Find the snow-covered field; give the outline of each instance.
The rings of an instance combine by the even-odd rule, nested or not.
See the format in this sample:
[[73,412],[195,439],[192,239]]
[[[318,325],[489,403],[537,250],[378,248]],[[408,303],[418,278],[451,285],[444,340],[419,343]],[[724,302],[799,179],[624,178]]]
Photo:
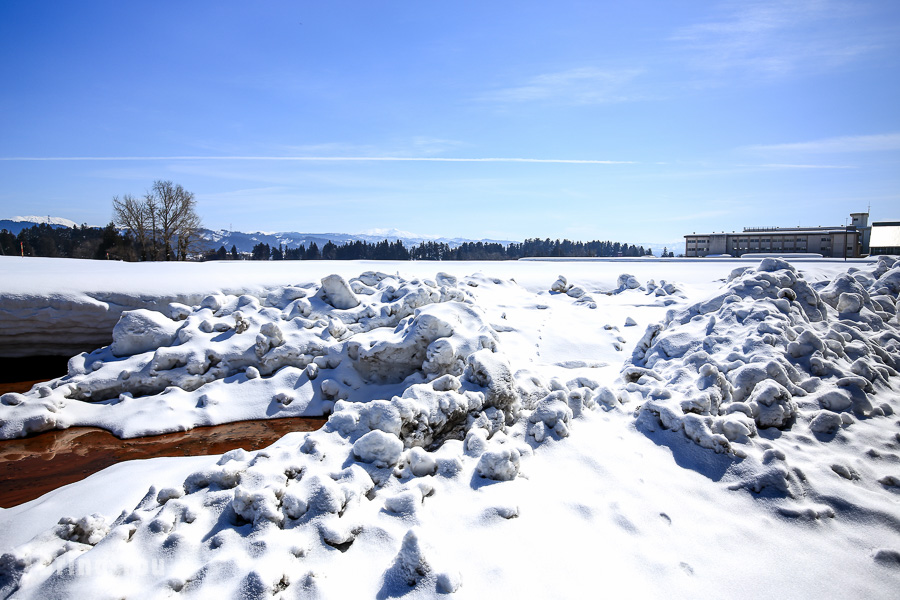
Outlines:
[[890,258],[866,261],[696,260],[521,261],[514,263],[289,263],[125,264],[0,257],[2,337],[39,347],[61,322],[56,338],[112,340],[111,346],[72,358],[67,377],[0,399],[0,438],[74,425],[98,425],[125,438],[235,420],[332,413],[321,431],[289,434],[266,451],[124,463],[0,514],[0,597],[323,597],[594,597],[895,597],[900,585],[900,330],[900,263]]

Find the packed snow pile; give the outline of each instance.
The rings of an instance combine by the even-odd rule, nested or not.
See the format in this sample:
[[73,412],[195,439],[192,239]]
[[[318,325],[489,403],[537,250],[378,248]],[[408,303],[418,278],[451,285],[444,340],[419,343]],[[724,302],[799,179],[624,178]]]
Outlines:
[[732,272],[726,285],[713,297],[680,310],[671,310],[662,323],[649,326],[620,377],[623,392],[640,403],[636,424],[649,434],[661,429],[680,433],[702,447],[734,458],[731,486],[769,495],[786,496],[799,501],[785,512],[800,510],[807,516],[831,516],[854,501],[848,497],[862,488],[890,494],[900,456],[870,447],[871,437],[854,433],[882,431],[889,448],[900,449],[900,434],[889,437],[895,406],[883,398],[896,396],[898,370],[900,366],[900,329],[896,304],[900,289],[900,262],[884,257],[867,270],[852,269],[830,281],[811,285],[786,261],[767,257],[755,268],[742,267]]
[[280,287],[266,297],[209,295],[194,306],[171,303],[166,314],[144,309],[124,312],[114,329],[111,346],[71,358],[68,375],[24,394],[9,393],[0,397],[0,437],[7,438],[78,424],[98,425],[124,437],[183,430],[193,427],[245,419],[327,414],[338,400],[366,400],[379,388],[387,394],[445,375],[461,376],[469,356],[481,348],[496,350],[497,336],[467,293],[451,276],[439,275],[437,280],[404,280],[381,273],[366,273],[348,282],[336,275],[324,278],[320,287]]

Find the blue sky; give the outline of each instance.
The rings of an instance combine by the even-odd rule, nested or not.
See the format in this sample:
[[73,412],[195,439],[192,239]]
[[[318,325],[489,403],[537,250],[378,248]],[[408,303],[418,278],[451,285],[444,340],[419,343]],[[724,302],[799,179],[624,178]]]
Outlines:
[[113,195],[143,194],[156,179],[170,179],[195,193],[205,226],[253,231],[359,232],[376,228],[395,228],[423,234],[506,239],[533,237],[669,242],[694,231],[733,230],[752,225],[843,224],[848,214],[871,206],[873,220],[900,219],[900,3],[880,1],[715,2],[493,1],[173,2],[33,2],[7,0],[0,9],[0,217],[28,214],[60,216],[95,225],[109,222]]

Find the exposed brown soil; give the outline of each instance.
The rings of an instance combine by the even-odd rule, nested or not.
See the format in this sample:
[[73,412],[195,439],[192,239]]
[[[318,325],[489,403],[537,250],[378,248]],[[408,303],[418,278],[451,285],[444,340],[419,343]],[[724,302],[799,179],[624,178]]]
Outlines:
[[23,393],[29,391],[33,385],[45,381],[44,379],[38,379],[36,380],[23,381],[4,383],[0,383],[0,395],[12,392]]
[[101,428],[79,427],[43,433],[29,438],[0,441],[0,506],[8,508],[37,498],[49,491],[84,478],[120,461],[168,456],[191,456],[222,453],[237,448],[256,450],[270,445],[287,433],[294,431],[314,431],[323,425],[325,418],[286,418],[268,420],[239,422],[209,427],[201,427],[185,432],[121,440]]
[[[256,450],[270,445],[291,431],[315,431],[325,422],[325,418],[285,418],[279,419],[240,422],[208,427],[199,427],[190,431],[122,440],[103,429],[88,427],[75,427],[64,430],[46,432],[27,438],[0,441],[0,506],[6,508],[27,502],[64,485],[75,482],[116,463],[128,460],[170,456],[193,456],[222,453],[234,449]],[[25,393],[35,384],[66,374],[68,357],[24,357],[0,360],[0,394],[12,392]]]

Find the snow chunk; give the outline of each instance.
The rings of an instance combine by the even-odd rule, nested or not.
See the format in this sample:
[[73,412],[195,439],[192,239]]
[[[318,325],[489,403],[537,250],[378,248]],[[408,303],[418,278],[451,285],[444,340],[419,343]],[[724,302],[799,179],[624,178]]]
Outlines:
[[476,468],[479,474],[485,478],[500,481],[509,481],[515,479],[519,473],[520,463],[520,453],[514,448],[502,448],[495,451],[486,451],[481,457]]
[[333,274],[325,277],[321,281],[321,287],[316,296],[328,304],[338,309],[350,309],[358,306],[361,303],[346,281],[340,275]]
[[239,485],[235,490],[233,500],[231,505],[236,514],[255,525],[268,521],[280,524],[284,517],[279,509],[280,503],[274,490],[270,488],[266,488],[254,490],[248,490]]
[[560,293],[565,293],[572,287],[568,284],[567,280],[564,276],[560,275],[556,281],[551,287],[550,291]]
[[284,343],[283,335],[281,330],[275,323],[267,322],[262,325],[259,333],[256,338],[255,350],[258,357],[265,355],[270,349],[278,347]]
[[568,437],[568,423],[574,414],[567,401],[567,393],[562,390],[558,390],[539,401],[534,411],[528,420],[536,426],[531,428],[531,432],[537,442],[541,442],[544,438],[544,428],[554,431],[560,437]]
[[110,347],[113,354],[118,357],[122,357],[151,351],[161,347],[170,345],[175,341],[178,330],[181,324],[170,319],[158,312],[144,309],[129,311],[124,311],[118,322],[113,329],[113,341]]
[[165,488],[159,491],[156,499],[159,504],[164,504],[170,500],[179,498],[184,496],[184,492],[183,488],[168,487],[170,488]]
[[477,352],[469,356],[466,374],[467,379],[488,389],[484,406],[491,406],[503,410],[510,410],[518,400],[518,394],[509,364],[503,356],[486,349]]
[[783,385],[771,380],[767,380],[758,384],[751,395],[748,403],[756,403],[757,407],[755,418],[758,427],[774,427],[782,429],[788,426],[793,420],[797,412],[797,405],[793,400],[789,391]]
[[810,429],[815,432],[825,434],[832,434],[838,431],[842,425],[842,420],[840,415],[834,412],[824,410],[817,413],[810,422]]
[[110,527],[105,518],[99,514],[93,514],[76,519],[68,516],[60,519],[56,530],[56,535],[62,539],[89,545],[93,546],[108,535],[110,531]]
[[431,574],[432,569],[423,554],[418,533],[413,529],[409,529],[405,535],[400,549],[391,568],[385,575],[386,579],[399,579],[409,587],[413,587],[421,580]]
[[628,274],[622,274],[618,276],[617,283],[618,290],[621,291],[629,289],[636,289],[640,288],[640,283],[635,276]]
[[417,477],[432,475],[437,471],[437,464],[431,453],[426,451],[420,447],[414,447],[409,450],[407,459],[412,473]]
[[353,455],[363,462],[372,463],[378,467],[386,467],[395,465],[398,461],[403,450],[403,442],[395,436],[379,430],[373,430],[359,438],[353,445]]

